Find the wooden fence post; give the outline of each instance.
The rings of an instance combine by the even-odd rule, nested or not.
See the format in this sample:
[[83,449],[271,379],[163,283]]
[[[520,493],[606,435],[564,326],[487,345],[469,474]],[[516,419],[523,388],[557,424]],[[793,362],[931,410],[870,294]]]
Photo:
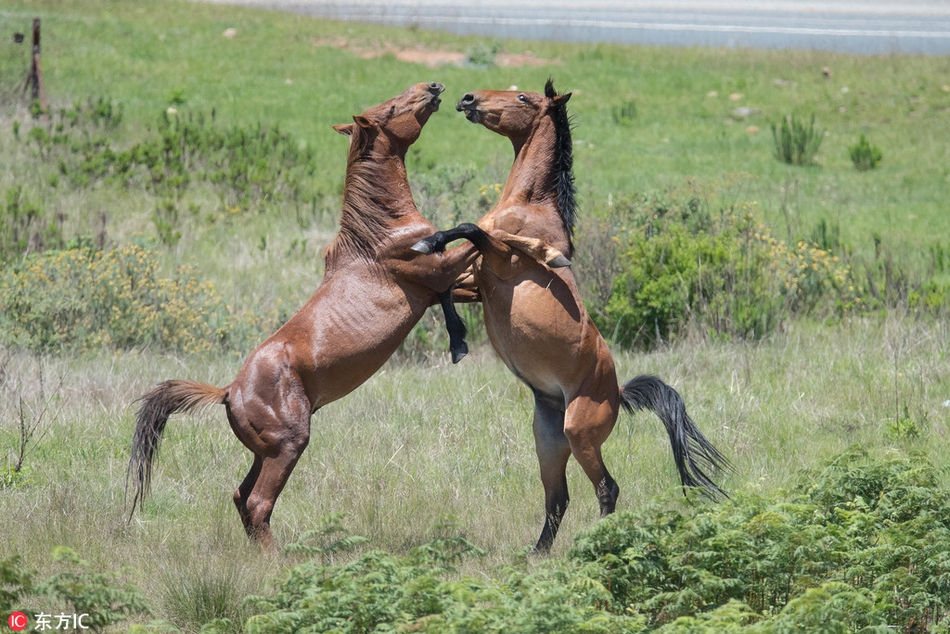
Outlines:
[[41,46],[40,45],[40,26],[41,22],[40,18],[34,18],[32,32],[32,45],[33,45],[31,66],[27,80],[27,85],[31,90],[31,100],[40,100],[40,104],[44,112],[48,109],[46,95],[42,80],[40,61]]

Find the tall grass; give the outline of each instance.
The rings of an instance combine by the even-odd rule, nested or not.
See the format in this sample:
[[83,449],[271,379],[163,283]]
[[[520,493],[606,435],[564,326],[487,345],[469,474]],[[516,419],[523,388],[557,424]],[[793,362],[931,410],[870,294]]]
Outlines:
[[[48,556],[55,545],[71,546],[97,567],[125,571],[122,578],[140,587],[162,616],[185,621],[213,613],[234,614],[239,607],[226,587],[232,584],[249,593],[261,593],[288,560],[261,556],[246,540],[229,497],[251,462],[219,410],[171,420],[155,474],[154,493],[143,512],[128,523],[123,487],[135,398],[160,379],[185,376],[225,385],[237,367],[233,359],[105,354],[79,359],[53,359],[6,353],[5,375],[29,377],[21,392],[30,400],[52,375],[66,377],[53,395],[63,406],[26,461],[24,476],[3,490],[0,559],[19,552],[29,565],[46,572],[56,567]],[[489,575],[535,541],[543,520],[543,500],[530,428],[531,395],[483,348],[456,367],[443,360],[421,365],[392,363],[352,395],[320,411],[313,420],[313,439],[276,507],[273,525],[278,542],[286,545],[320,524],[319,518],[341,511],[351,532],[369,537],[371,547],[402,553],[439,535],[447,520],[488,555],[463,564],[465,574]],[[799,471],[857,445],[880,457],[892,450],[918,452],[942,469],[950,465],[946,400],[950,390],[950,357],[945,348],[948,326],[892,317],[884,321],[858,321],[833,328],[802,324],[757,345],[688,343],[646,355],[616,354],[622,380],[645,371],[660,374],[681,392],[694,419],[737,466],[723,486],[729,491],[771,491],[788,486]],[[618,509],[636,509],[675,489],[677,480],[662,425],[648,415],[623,415],[605,448],[605,459],[622,489]],[[553,556],[565,553],[573,533],[594,524],[599,513],[590,484],[573,462],[568,471],[573,500]],[[0,403],[0,446],[13,447],[12,402]],[[903,434],[892,422],[909,420],[919,433]]]

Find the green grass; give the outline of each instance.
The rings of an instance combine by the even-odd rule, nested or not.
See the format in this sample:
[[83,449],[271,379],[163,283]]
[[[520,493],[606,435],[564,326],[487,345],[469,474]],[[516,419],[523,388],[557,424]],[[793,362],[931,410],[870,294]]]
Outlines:
[[[154,494],[129,524],[123,490],[135,399],[158,380],[182,376],[226,384],[238,367],[234,360],[102,354],[80,359],[40,359],[16,353],[6,360],[5,375],[14,378],[29,408],[47,399],[53,404],[25,464],[26,475],[3,491],[1,559],[20,552],[30,566],[48,572],[56,569],[48,556],[54,546],[70,546],[97,567],[119,571],[146,594],[159,616],[174,619],[196,618],[182,606],[195,602],[239,613],[239,600],[221,589],[232,583],[246,594],[267,592],[266,581],[295,559],[262,557],[247,542],[229,497],[249,465],[249,455],[233,436],[219,407],[198,416],[172,418],[155,471]],[[319,525],[319,518],[340,511],[352,533],[369,537],[371,546],[400,553],[436,537],[447,518],[488,555],[464,563],[462,573],[491,576],[534,542],[542,524],[542,494],[530,430],[530,394],[485,350],[455,368],[444,359],[423,365],[392,363],[354,394],[320,411],[313,420],[313,438],[276,507],[273,526],[277,540],[284,545]],[[797,324],[792,331],[756,345],[690,343],[647,355],[617,354],[620,378],[644,372],[659,373],[681,391],[694,418],[737,467],[723,484],[731,492],[767,492],[789,487],[801,469],[818,465],[852,446],[864,446],[876,457],[917,451],[947,473],[950,422],[944,402],[950,392],[950,358],[944,345],[948,327],[892,318],[831,327]],[[623,416],[605,447],[605,460],[622,488],[618,510],[639,508],[676,490],[676,475],[664,430],[651,415]],[[596,524],[597,508],[590,484],[573,462],[568,469],[573,500],[553,555],[563,557],[575,532]],[[17,430],[14,398],[3,398],[0,446],[13,447]],[[892,428],[901,419],[910,420],[920,433],[909,437]]]
[[[819,52],[649,48],[606,45],[504,42],[506,51],[529,50],[553,63],[539,67],[445,67],[432,69],[383,57],[368,61],[343,48],[314,44],[344,37],[351,48],[383,43],[397,47],[421,44],[434,49],[466,50],[479,40],[436,33],[327,22],[293,15],[198,4],[85,1],[64,6],[54,2],[11,3],[0,14],[5,25],[25,30],[32,15],[43,16],[44,76],[51,103],[69,103],[106,92],[125,106],[125,131],[133,138],[173,101],[184,100],[181,110],[216,113],[223,124],[275,122],[314,150],[319,190],[328,198],[320,203],[334,212],[343,171],[345,141],[329,127],[419,81],[436,79],[448,85],[444,111],[433,118],[409,159],[414,174],[449,163],[474,173],[464,192],[474,201],[478,186],[504,180],[510,151],[504,141],[464,122],[450,107],[462,92],[477,87],[519,87],[537,91],[551,75],[560,89],[575,92],[570,106],[576,122],[576,168],[583,213],[596,216],[637,193],[680,187],[687,177],[718,184],[724,199],[757,200],[765,219],[785,240],[808,236],[821,219],[840,224],[842,241],[865,255],[873,251],[873,234],[884,236],[884,246],[913,261],[950,231],[950,221],[942,210],[950,176],[950,91],[946,91],[950,58],[903,56],[858,57]],[[814,168],[787,166],[773,159],[769,125],[791,114],[816,117],[816,125],[828,131]],[[51,206],[60,201],[70,217],[88,207],[106,206],[110,213],[109,232],[121,239],[144,225],[124,222],[136,209],[123,201],[71,200],[57,191],[42,194]],[[856,173],[847,152],[862,133],[874,139],[887,158],[874,173]],[[280,228],[251,221],[237,231],[245,243],[256,244],[264,233],[279,241]],[[182,244],[181,252],[203,257],[201,242],[217,243],[212,236],[199,236]],[[615,112],[635,103],[636,119],[617,123]],[[742,105],[759,111],[740,121],[731,112]],[[14,166],[0,185],[28,177]],[[221,36],[228,27],[238,30],[233,40]],[[475,209],[466,209],[465,220],[479,216]]]
[[[345,37],[352,47],[377,42],[466,51],[480,40],[194,3],[8,1],[0,11],[0,31],[26,30],[34,14],[43,18],[43,70],[48,95],[56,108],[102,95],[123,105],[122,139],[140,140],[173,100],[183,112],[215,112],[222,125],[277,124],[315,152],[317,203],[304,223],[294,210],[237,213],[226,222],[208,223],[206,215],[223,213],[213,193],[200,187],[186,195],[201,213],[182,218],[182,241],[165,251],[163,266],[192,265],[237,309],[267,306],[297,307],[315,289],[322,273],[321,251],[335,232],[347,144],[330,127],[419,81],[438,80],[448,85],[444,103],[407,159],[421,209],[440,226],[481,216],[480,188],[505,180],[511,153],[507,142],[466,123],[450,106],[467,89],[513,85],[538,91],[548,76],[574,95],[576,173],[584,216],[605,217],[636,196],[703,185],[722,203],[755,201],[764,219],[783,240],[809,235],[821,220],[840,225],[841,240],[869,259],[877,234],[888,253],[909,266],[924,267],[929,246],[948,243],[950,223],[944,206],[950,178],[950,59],[906,56],[860,57],[813,52],[738,51],[505,42],[502,48],[556,61],[541,67],[424,67],[385,57],[367,61],[345,49],[314,45],[319,39]],[[268,581],[296,560],[263,556],[247,543],[230,498],[251,462],[218,409],[171,420],[146,509],[129,522],[124,490],[135,400],[161,379],[190,378],[225,385],[240,367],[233,355],[170,356],[150,350],[52,357],[0,350],[0,560],[17,553],[45,575],[54,573],[53,547],[71,546],[97,569],[113,570],[143,590],[157,616],[191,629],[210,615],[240,617],[242,596],[270,592]],[[313,439],[276,507],[273,528],[279,544],[290,543],[332,513],[345,512],[345,525],[377,547],[402,553],[437,536],[447,521],[488,554],[463,564],[461,573],[487,578],[520,557],[541,531],[543,497],[531,438],[531,397],[482,344],[458,368],[449,364],[442,347],[421,337],[366,385],[313,417]],[[695,420],[737,467],[723,484],[731,491],[779,491],[799,473],[857,444],[877,456],[918,451],[946,474],[950,464],[950,360],[947,324],[891,312],[826,325],[796,322],[760,343],[713,342],[696,334],[650,354],[616,353],[621,380],[646,372],[659,374],[681,391]],[[119,244],[157,238],[150,217],[156,198],[133,188],[48,186],[53,167],[36,162],[34,149],[12,138],[13,121],[29,122],[23,106],[0,94],[0,191],[19,184],[50,214],[63,214],[67,236],[92,233],[103,211],[109,239]],[[623,416],[605,448],[607,463],[622,489],[618,509],[636,509],[675,490],[677,480],[664,430],[650,415]],[[815,167],[792,167],[774,160],[768,125],[787,115],[810,116],[827,132]],[[590,485],[575,464],[568,468],[573,501],[552,556],[564,557],[574,533],[595,524],[598,510]],[[874,140],[886,157],[874,171],[856,172],[847,153],[862,133]],[[21,424],[37,426],[21,473],[13,475]],[[1,91],[20,75],[17,52],[3,49]],[[760,110],[746,121],[730,114],[739,105]],[[581,236],[580,249],[599,248]]]

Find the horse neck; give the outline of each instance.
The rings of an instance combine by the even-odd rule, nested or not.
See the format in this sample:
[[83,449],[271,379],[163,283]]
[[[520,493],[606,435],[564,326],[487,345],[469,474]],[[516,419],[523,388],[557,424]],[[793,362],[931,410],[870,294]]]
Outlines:
[[373,152],[365,156],[356,156],[349,162],[344,185],[343,206],[340,223],[340,233],[335,241],[333,250],[338,257],[346,253],[369,257],[374,255],[378,248],[400,223],[420,215],[413,201],[404,161],[404,153],[379,154]]
[[557,205],[557,173],[555,163],[556,132],[552,118],[546,115],[526,139],[511,139],[515,152],[515,158],[503,191],[499,200],[499,205],[524,203]]

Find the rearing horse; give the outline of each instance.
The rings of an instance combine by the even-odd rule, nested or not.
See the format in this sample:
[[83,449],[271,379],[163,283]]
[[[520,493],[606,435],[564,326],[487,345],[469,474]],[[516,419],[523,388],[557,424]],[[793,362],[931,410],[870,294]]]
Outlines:
[[[325,405],[344,396],[366,381],[393,353],[439,294],[453,314],[449,288],[479,255],[470,244],[440,255],[421,255],[410,250],[410,246],[436,229],[415,207],[406,174],[405,155],[439,105],[443,84],[421,83],[355,117],[353,123],[333,127],[350,138],[339,233],[327,249],[325,275],[315,293],[295,315],[251,353],[232,383],[222,388],[192,381],[172,380],[161,383],[140,399],[128,476],[134,480],[135,492],[132,508],[143,503],[150,486],[152,463],[169,415],[206,405],[223,404],[233,432],[255,456],[249,472],[232,496],[246,532],[266,548],[274,548],[270,522],[273,507],[310,438],[310,416]],[[506,243],[488,239],[496,250],[524,249],[546,261],[564,259],[560,253],[532,240],[509,236]],[[453,340],[453,359],[465,349],[460,336]],[[468,301],[478,297],[469,290]]]
[[668,432],[683,486],[698,487],[712,499],[726,495],[705,472],[727,468],[728,462],[703,435],[689,417],[679,393],[655,376],[639,376],[619,387],[610,350],[583,305],[572,272],[567,267],[554,270],[515,254],[493,251],[485,233],[500,231],[540,240],[572,257],[576,202],[573,180],[571,130],[566,108],[570,93],[558,95],[549,79],[543,94],[514,91],[476,91],[465,94],[455,107],[470,120],[510,139],[516,157],[497,205],[476,224],[465,224],[430,236],[412,248],[423,253],[437,253],[456,238],[470,239],[483,252],[481,261],[475,264],[474,276],[481,295],[486,329],[493,347],[509,369],[533,391],[535,403],[533,429],[545,496],[546,520],[535,549],[549,551],[569,502],[566,474],[567,461],[573,454],[594,486],[602,517],[614,512],[619,488],[605,466],[600,448],[613,429],[621,406],[630,411],[648,408],[658,415]]

